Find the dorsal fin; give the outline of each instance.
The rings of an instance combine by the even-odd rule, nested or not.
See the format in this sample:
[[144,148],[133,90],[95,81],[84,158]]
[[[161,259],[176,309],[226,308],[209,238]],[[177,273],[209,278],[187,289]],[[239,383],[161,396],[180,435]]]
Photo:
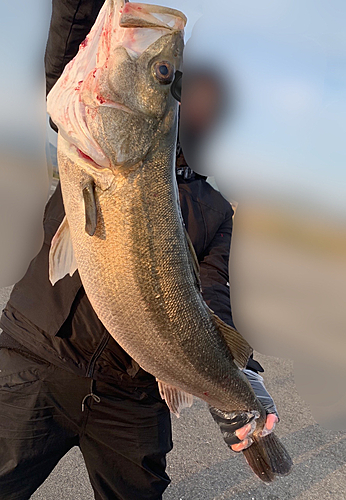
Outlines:
[[246,366],[249,358],[253,351],[252,347],[248,343],[239,332],[227,324],[223,321],[211,310],[210,311],[213,319],[218,329],[224,338],[234,358],[234,360],[240,369],[244,369]]
[[192,259],[192,263],[195,276],[196,280],[196,284],[199,290],[201,288],[200,273],[200,268],[197,256],[191,240],[189,235],[184,225],[184,230],[187,243]]

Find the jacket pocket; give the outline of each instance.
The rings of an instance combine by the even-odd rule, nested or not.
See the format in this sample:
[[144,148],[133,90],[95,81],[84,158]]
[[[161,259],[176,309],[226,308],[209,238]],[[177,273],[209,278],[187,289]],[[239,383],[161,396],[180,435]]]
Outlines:
[[42,378],[43,373],[49,368],[49,365],[43,360],[34,359],[34,357],[24,355],[12,349],[1,347],[0,350],[0,391],[19,391],[25,387],[31,385]]

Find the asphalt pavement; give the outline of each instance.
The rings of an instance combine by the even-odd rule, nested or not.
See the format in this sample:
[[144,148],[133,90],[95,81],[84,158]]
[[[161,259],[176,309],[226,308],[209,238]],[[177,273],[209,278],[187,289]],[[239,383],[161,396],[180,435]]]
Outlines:
[[[282,359],[256,354],[256,358],[265,366],[265,379],[267,387],[274,397],[280,414],[281,420],[277,427],[277,433],[292,456],[294,463],[294,468],[289,476],[277,478],[274,483],[267,485],[263,483],[254,475],[241,454],[235,454],[229,451],[209,413],[204,402],[196,399],[192,408],[184,410],[180,418],[172,416],[174,448],[168,457],[168,472],[172,480],[171,484],[164,495],[164,500],[286,500],[290,499],[309,500],[346,500],[346,432],[327,430],[316,424],[307,405],[303,402],[296,390],[293,377],[293,363],[286,359]],[[49,477],[31,498],[34,500],[93,500],[93,494],[81,453],[78,448],[73,448],[59,463]],[[0,289],[0,299],[2,308],[10,294],[11,287]]]

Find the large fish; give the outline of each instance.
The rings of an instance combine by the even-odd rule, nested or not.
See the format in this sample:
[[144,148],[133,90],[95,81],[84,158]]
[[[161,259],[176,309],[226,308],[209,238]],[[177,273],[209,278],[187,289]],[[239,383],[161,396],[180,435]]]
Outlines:
[[173,412],[191,403],[191,395],[201,398],[222,412],[258,412],[257,426],[254,432],[254,443],[244,453],[251,467],[262,480],[271,481],[276,473],[287,473],[292,465],[287,452],[274,434],[260,437],[266,418],[265,411],[240,369],[245,367],[252,349],[240,334],[224,323],[208,308],[202,297],[198,276],[198,263],[185,231],[180,210],[174,169],[177,126],[177,103],[169,92],[176,70],[181,70],[185,16],[176,10],[150,5],[107,0],[104,5],[92,30],[48,96],[48,112],[59,128],[58,157],[61,184],[66,216],[52,242],[50,258],[50,278],[53,284],[68,273],[72,274],[77,268],[89,299],[98,316],[113,337],[140,366],[158,379],[161,392]]

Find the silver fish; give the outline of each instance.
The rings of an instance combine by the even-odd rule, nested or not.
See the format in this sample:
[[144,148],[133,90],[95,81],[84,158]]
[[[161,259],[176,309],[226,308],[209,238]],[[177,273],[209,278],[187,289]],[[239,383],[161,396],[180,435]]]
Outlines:
[[183,47],[183,29],[187,18],[178,11],[164,7],[107,0],[91,32],[48,96],[48,112],[59,128],[58,153],[60,177],[66,216],[52,242],[50,261],[50,278],[53,284],[68,272],[72,274],[77,268],[89,299],[99,318],[113,337],[138,364],[157,378],[162,396],[174,413],[192,403],[192,395],[201,398],[221,411],[258,412],[259,416],[254,434],[254,443],[244,454],[260,479],[271,481],[276,473],[287,473],[290,467],[288,454],[274,434],[260,438],[267,414],[240,369],[245,367],[252,349],[239,333],[224,323],[208,308],[202,297],[198,276],[198,262],[183,225],[175,176],[175,149],[177,130],[177,103],[169,91],[176,70],[181,70]]

